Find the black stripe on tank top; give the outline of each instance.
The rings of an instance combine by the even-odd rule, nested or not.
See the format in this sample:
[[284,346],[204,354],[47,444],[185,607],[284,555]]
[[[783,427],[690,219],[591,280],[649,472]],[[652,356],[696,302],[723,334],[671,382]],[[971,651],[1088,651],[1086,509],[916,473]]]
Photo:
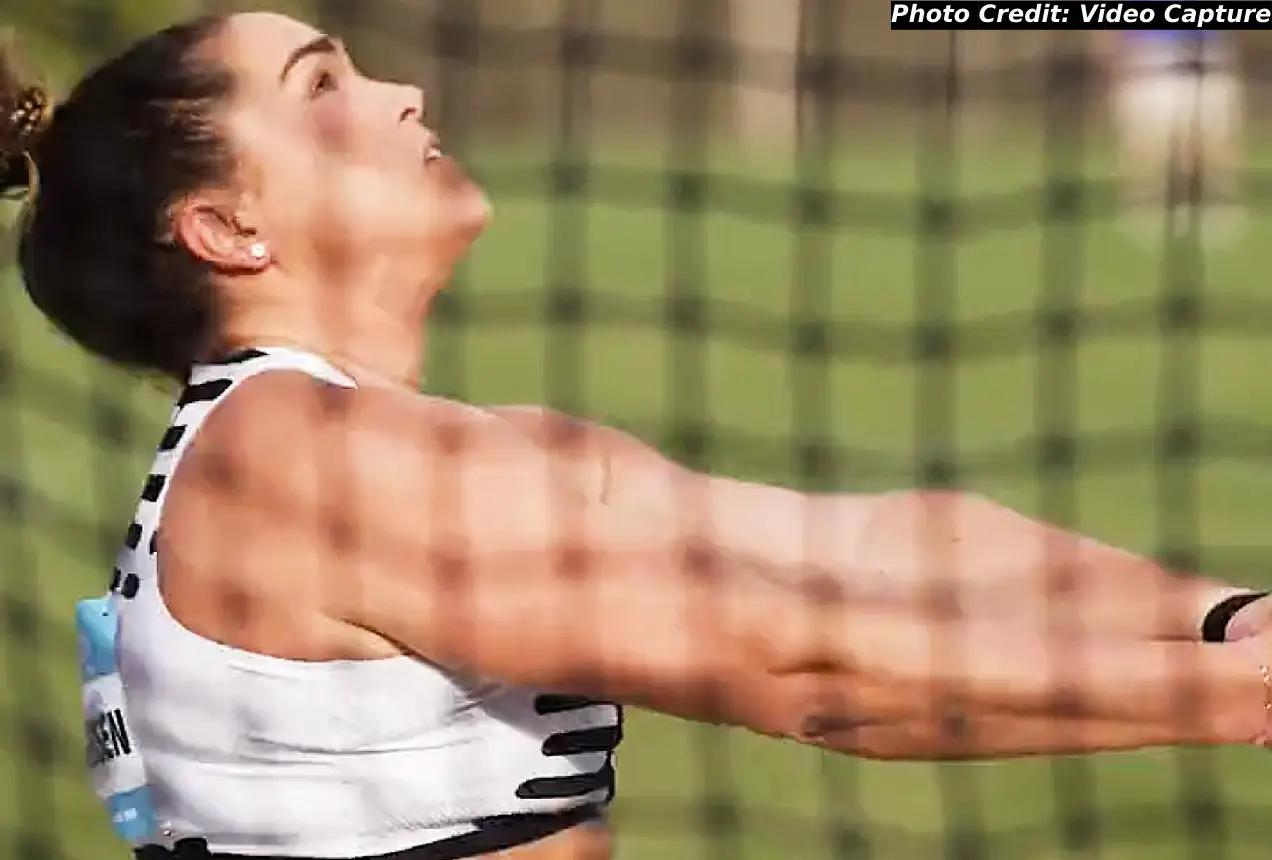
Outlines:
[[[176,404],[178,410],[192,404],[213,401],[225,394],[234,383],[235,379],[217,379],[190,385],[183,390]],[[187,429],[186,425],[175,424],[168,427],[160,441],[158,449],[161,453],[173,451],[180,443]]]
[[176,404],[178,409],[191,404],[196,403],[212,401],[224,394],[234,383],[235,379],[216,379],[205,382],[189,385],[184,389]]
[[580,696],[553,694],[543,694],[536,696],[534,702],[534,708],[537,715],[548,715],[579,710],[598,705],[611,704],[603,701]]
[[614,796],[615,776],[612,761],[607,757],[605,762],[596,772],[557,777],[544,777],[530,779],[518,786],[515,794],[518,798],[527,800],[558,799],[586,796],[598,791],[606,791],[608,797]]
[[178,446],[186,430],[186,425],[172,425],[166,429],[159,443],[159,452],[163,453],[172,451]]
[[613,708],[614,725],[566,731],[553,734],[544,740],[541,751],[546,758],[591,753],[607,753],[604,762],[595,772],[558,777],[538,777],[530,779],[518,786],[516,796],[523,799],[536,799],[582,797],[598,791],[605,791],[608,799],[615,795],[615,773],[613,767],[613,755],[622,739],[623,713],[621,707],[612,703],[586,697],[554,694],[542,694],[535,697],[533,706],[536,713],[543,716],[577,711],[595,707]]
[[166,483],[166,476],[158,474],[149,474],[141,493],[141,497],[144,501],[151,502],[157,501]]
[[263,357],[268,354],[258,349],[250,348],[236,350],[214,358],[210,361],[205,363],[209,365],[220,365],[237,364]]
[[139,577],[133,573],[125,574],[117,567],[112,570],[112,575],[108,591],[112,593],[116,593],[126,599],[131,600],[138,594],[140,582]]
[[611,726],[591,728],[558,733],[547,737],[542,746],[542,754],[549,757],[579,755],[587,753],[612,752],[622,741],[622,725]]

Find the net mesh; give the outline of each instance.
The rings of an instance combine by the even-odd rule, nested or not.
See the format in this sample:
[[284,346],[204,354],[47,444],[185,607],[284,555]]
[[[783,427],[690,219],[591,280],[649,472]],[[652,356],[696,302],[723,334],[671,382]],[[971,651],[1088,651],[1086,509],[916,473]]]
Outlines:
[[[1260,210],[1260,128],[1253,127],[1243,184],[1251,207],[1240,235],[1213,249],[1195,224],[1167,237],[1160,220],[1142,237],[1121,222],[1101,54],[1090,34],[888,34],[884,4],[859,0],[531,0],[462,3],[328,0],[287,6],[346,36],[369,72],[427,80],[438,125],[492,193],[498,217],[435,311],[427,388],[473,402],[546,404],[627,428],[694,468],[815,490],[958,486],[1190,568],[1266,585],[1262,511],[1270,488],[1265,286],[1269,224]],[[1272,829],[1262,814],[1266,760],[1258,755],[1173,752],[976,765],[878,765],[637,714],[620,760],[618,828],[626,857],[1054,858],[1261,857]],[[0,836],[15,859],[122,857],[83,781],[71,602],[101,590],[169,407],[165,397],[92,362],[52,335],[12,288],[0,317],[0,515],[4,754],[10,768],[0,779]],[[69,71],[155,23],[160,4],[15,3],[17,23]],[[1263,59],[1252,41],[1246,60],[1253,84]]]

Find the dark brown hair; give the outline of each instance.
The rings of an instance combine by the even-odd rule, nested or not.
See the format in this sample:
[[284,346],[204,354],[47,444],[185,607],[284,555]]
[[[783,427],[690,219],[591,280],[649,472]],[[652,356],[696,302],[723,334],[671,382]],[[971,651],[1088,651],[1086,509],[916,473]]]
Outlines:
[[121,366],[183,378],[211,338],[216,317],[210,269],[170,237],[169,210],[181,197],[225,181],[233,167],[233,157],[216,121],[219,109],[234,93],[234,77],[208,47],[225,23],[223,18],[200,18],[147,36],[82,79],[65,100],[55,107],[47,91],[23,75],[12,50],[0,54],[0,193],[29,196],[18,237],[18,257],[25,289],[36,306],[59,329],[94,354]]

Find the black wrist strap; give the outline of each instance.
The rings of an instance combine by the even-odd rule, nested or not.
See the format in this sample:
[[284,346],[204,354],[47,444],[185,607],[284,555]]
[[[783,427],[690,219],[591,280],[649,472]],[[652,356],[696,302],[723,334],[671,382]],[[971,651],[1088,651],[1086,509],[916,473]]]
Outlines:
[[1245,607],[1267,596],[1272,592],[1264,591],[1260,592],[1248,592],[1232,595],[1219,602],[1206,613],[1201,625],[1202,642],[1213,643],[1221,643],[1225,641],[1228,626],[1235,615]]

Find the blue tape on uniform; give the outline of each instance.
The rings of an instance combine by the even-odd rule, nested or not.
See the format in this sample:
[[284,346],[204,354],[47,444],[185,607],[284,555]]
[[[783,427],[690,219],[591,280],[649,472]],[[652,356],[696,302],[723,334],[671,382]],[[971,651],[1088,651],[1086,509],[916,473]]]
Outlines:
[[[86,685],[117,674],[116,641],[118,623],[113,596],[81,600],[76,605],[77,641],[82,682]],[[158,826],[149,788],[142,786],[100,798],[109,814],[112,827],[121,838],[135,845],[153,840],[157,836]],[[89,767],[111,767],[110,760],[117,755],[137,756],[141,753],[133,747],[123,720],[122,711],[101,717],[105,722],[90,717],[92,694],[86,689],[86,745]],[[97,750],[100,756],[94,756],[92,750]]]
[[76,621],[81,677],[85,681],[116,673],[115,639],[118,627],[118,621],[111,598],[109,596],[78,601],[76,609]]

